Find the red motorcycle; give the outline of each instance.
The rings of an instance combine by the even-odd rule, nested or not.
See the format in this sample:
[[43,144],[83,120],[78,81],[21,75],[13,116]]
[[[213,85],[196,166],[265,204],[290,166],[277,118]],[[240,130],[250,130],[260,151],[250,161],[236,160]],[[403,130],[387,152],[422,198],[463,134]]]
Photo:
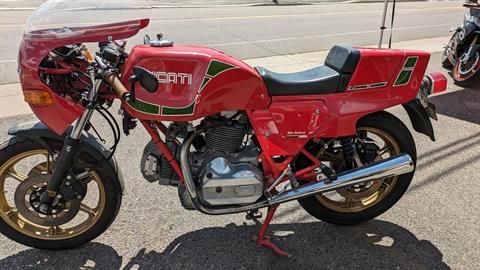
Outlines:
[[[176,45],[160,36],[155,41],[146,36],[143,45],[134,46],[127,54],[125,39],[133,36],[150,23],[145,19],[98,25],[69,26],[35,25],[35,19],[45,20],[45,14],[59,14],[57,9],[76,10],[69,7],[79,1],[46,1],[32,16],[25,31],[18,58],[20,79],[25,99],[41,122],[20,124],[8,130],[12,138],[0,145],[0,232],[17,242],[41,249],[59,249],[72,248],[92,240],[107,229],[119,211],[124,187],[122,175],[113,155],[123,130],[126,136],[139,122],[152,137],[146,145],[139,168],[146,180],[176,187],[182,207],[211,215],[246,212],[249,219],[260,218],[259,208],[269,208],[256,240],[257,244],[269,247],[280,255],[287,255],[268,240],[266,233],[276,209],[281,203],[297,200],[308,213],[321,220],[337,224],[356,224],[374,218],[392,207],[406,191],[414,175],[416,156],[415,142],[407,127],[397,118],[384,110],[401,104],[407,111],[415,130],[434,139],[434,132],[429,118],[436,118],[434,106],[428,102],[428,95],[446,90],[446,78],[439,73],[425,74],[430,55],[426,52],[334,46],[323,64],[310,70],[289,74],[279,74],[260,67],[254,68],[231,56],[210,48]],[[106,147],[95,135],[96,131],[90,120],[94,112],[104,117],[114,134],[114,146]],[[107,110],[117,98],[121,103],[122,129]],[[85,43],[97,43],[100,49],[92,56]]]

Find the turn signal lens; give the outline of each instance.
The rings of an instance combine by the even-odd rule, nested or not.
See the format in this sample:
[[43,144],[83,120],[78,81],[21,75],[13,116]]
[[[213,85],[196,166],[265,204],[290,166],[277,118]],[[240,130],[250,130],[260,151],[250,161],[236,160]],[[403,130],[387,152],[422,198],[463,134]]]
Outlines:
[[24,92],[23,90],[24,98],[25,102],[26,102],[31,105],[36,106],[45,106],[43,107],[49,106],[53,104],[53,100],[51,96],[48,92],[40,90],[25,90]]
[[92,62],[94,59],[91,54],[88,50],[83,51],[82,53],[87,60],[87,61]]

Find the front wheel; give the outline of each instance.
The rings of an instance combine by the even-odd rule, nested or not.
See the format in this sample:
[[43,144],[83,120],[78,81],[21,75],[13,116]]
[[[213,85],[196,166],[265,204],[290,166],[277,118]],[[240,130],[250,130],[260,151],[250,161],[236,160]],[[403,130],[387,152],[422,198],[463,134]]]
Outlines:
[[452,50],[454,50],[455,39],[458,32],[455,32],[451,38],[448,43],[445,47],[441,57],[441,63],[444,68],[448,69],[452,69],[454,66],[454,56],[452,56],[456,53]]
[[[306,198],[299,201],[302,207],[311,215],[323,221],[335,224],[347,225],[356,224],[372,219],[386,211],[396,203],[406,191],[413,177],[414,172],[403,175],[377,180],[362,184],[352,186]],[[416,165],[416,150],[413,138],[407,127],[397,118],[386,112],[380,112],[365,117],[358,121],[356,135],[349,139],[355,149],[357,156],[353,158],[353,165],[349,165],[350,160],[345,160],[345,146],[337,146],[338,142],[331,143],[329,149],[321,149],[318,157],[323,161],[329,157],[330,168],[337,172],[346,170],[403,153],[409,154]],[[346,142],[345,137],[342,142]]]
[[[0,233],[19,243],[29,246],[42,249],[66,249],[76,247],[94,239],[108,228],[115,218],[121,203],[121,193],[117,192],[114,186],[115,176],[110,175],[102,166],[88,170],[76,171],[77,175],[74,179],[64,182],[65,189],[71,187],[84,189],[86,193],[83,197],[66,198],[67,192],[58,194],[51,207],[43,208],[40,203],[40,194],[44,192],[48,181],[52,174],[55,164],[53,155],[34,141],[24,138],[13,137],[8,141],[0,145]],[[57,143],[55,151],[59,151],[62,143]]]
[[458,60],[454,68],[453,73],[453,77],[455,84],[456,84],[462,87],[468,87],[474,84],[480,80],[480,53],[478,50],[473,57],[470,57],[468,61],[464,61],[461,59],[465,57],[465,54]]

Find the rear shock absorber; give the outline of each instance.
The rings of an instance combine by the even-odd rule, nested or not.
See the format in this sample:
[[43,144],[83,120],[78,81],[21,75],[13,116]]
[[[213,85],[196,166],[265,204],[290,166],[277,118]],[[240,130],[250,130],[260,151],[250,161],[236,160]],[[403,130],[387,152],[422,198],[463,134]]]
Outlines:
[[354,150],[352,141],[352,137],[340,137],[339,139],[341,143],[342,147],[342,150],[345,162],[345,166],[347,170],[351,169],[353,168],[354,154],[355,153]]

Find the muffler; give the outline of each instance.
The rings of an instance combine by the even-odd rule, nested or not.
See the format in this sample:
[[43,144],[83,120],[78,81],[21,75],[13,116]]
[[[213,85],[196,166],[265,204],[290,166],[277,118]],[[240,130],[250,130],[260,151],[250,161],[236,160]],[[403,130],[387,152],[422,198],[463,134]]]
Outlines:
[[201,131],[198,131],[185,141],[180,154],[180,160],[186,188],[196,209],[206,214],[216,215],[245,212],[250,210],[257,209],[304,198],[318,194],[350,186],[384,178],[402,175],[413,171],[415,166],[411,157],[407,154],[401,154],[354,169],[337,174],[336,180],[322,179],[317,182],[304,185],[300,187],[279,193],[267,199],[260,200],[259,202],[253,204],[230,206],[208,206],[202,203],[198,195],[190,170],[190,166],[188,161],[188,157],[190,146],[194,138]]
[[322,179],[317,182],[308,184],[297,188],[274,195],[269,201],[269,205],[277,204],[299,199],[349,186],[363,183],[371,181],[400,175],[412,172],[414,169],[414,162],[408,154],[400,154],[395,156],[358,168],[337,174],[337,179],[331,182],[329,179]]

